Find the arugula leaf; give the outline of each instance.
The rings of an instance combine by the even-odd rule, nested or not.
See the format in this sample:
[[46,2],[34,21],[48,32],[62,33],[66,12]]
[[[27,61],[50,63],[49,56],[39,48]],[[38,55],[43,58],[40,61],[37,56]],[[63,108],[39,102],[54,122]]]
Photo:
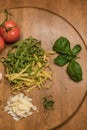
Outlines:
[[70,46],[70,42],[64,37],[60,37],[60,38],[56,40],[53,46],[53,50],[57,52],[58,53],[63,54],[67,54],[71,51]]
[[61,54],[55,58],[54,61],[57,65],[62,66],[68,63],[69,61],[66,56],[67,55],[61,55]]
[[72,50],[72,54],[75,56],[80,52],[82,48],[80,48],[82,47],[78,44],[74,46]]
[[67,68],[68,75],[69,75],[71,79],[77,82],[82,80],[82,70],[80,64],[73,60],[69,63],[69,64]]

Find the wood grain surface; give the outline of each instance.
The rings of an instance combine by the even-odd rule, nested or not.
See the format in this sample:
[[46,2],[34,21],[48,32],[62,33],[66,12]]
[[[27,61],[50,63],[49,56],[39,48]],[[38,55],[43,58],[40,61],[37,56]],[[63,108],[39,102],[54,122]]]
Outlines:
[[[39,109],[41,110],[39,114],[38,113],[34,114],[34,116],[27,119],[24,119],[20,122],[16,122],[9,116],[5,113],[3,111],[3,105],[5,105],[7,99],[10,94],[8,88],[6,93],[5,91],[6,87],[5,88],[5,83],[1,82],[0,95],[0,105],[1,103],[0,110],[0,121],[2,125],[0,126],[0,130],[15,130],[19,129],[24,130],[30,129],[28,130],[42,130],[51,129],[56,126],[60,124],[68,118],[76,109],[80,104],[82,100],[82,105],[81,105],[79,110],[65,122],[60,127],[55,129],[66,130],[80,130],[78,129],[86,130],[87,128],[87,116],[86,105],[87,107],[86,98],[84,104],[83,102],[83,98],[86,91],[87,83],[86,73],[87,69],[86,70],[87,63],[86,48],[84,45],[82,40],[75,30],[66,22],[59,17],[52,14],[48,12],[32,9],[27,8],[27,9],[23,8],[23,9],[10,10],[15,14],[14,20],[16,20],[21,27],[21,31],[25,30],[21,38],[24,38],[31,34],[39,39],[41,39],[45,44],[43,44],[44,47],[49,50],[51,46],[49,45],[50,41],[51,43],[58,37],[56,36],[61,36],[62,34],[68,37],[72,43],[72,46],[75,45],[75,42],[79,42],[83,48],[83,50],[80,56],[84,58],[79,61],[80,62],[83,68],[84,75],[84,79],[81,83],[77,85],[69,81],[63,70],[62,71],[62,75],[60,68],[58,71],[60,75],[58,81],[55,77],[59,75],[58,74],[54,76],[55,81],[59,82],[59,87],[56,92],[53,88],[47,93],[53,93],[55,101],[56,101],[56,107],[55,111],[50,113],[49,115],[50,115],[47,119],[43,121],[43,109],[41,105],[41,97],[43,96],[43,92],[39,92],[36,90],[32,92],[34,93],[29,95],[35,99],[35,95],[40,95],[36,100],[35,102],[39,101],[38,102]],[[64,0],[66,1],[60,0],[59,1],[55,0],[54,1],[46,0],[43,1],[33,0],[34,1],[28,0],[25,1],[19,0],[14,1],[8,0],[1,1],[0,6],[0,10],[4,9],[5,8],[22,7],[27,6],[32,6],[47,9],[59,14],[68,20],[76,28],[83,38],[85,42],[86,45],[87,41],[86,37],[87,33],[87,29],[86,31],[87,23],[87,2],[86,0],[80,1],[82,0]],[[64,84],[60,82],[63,76],[67,80],[65,80]],[[27,28],[33,27],[33,29],[28,32]],[[34,17],[35,14],[35,20],[32,25],[32,21]],[[4,69],[0,68],[1,72],[3,73]],[[43,30],[39,29],[39,28],[43,26]],[[56,74],[55,69],[54,70],[54,74]],[[57,88],[57,86],[55,83],[55,88]],[[46,38],[43,37],[44,33]],[[27,17],[27,13],[30,17]],[[42,14],[43,16],[41,20],[41,18]],[[39,20],[41,22],[38,24]],[[1,15],[2,16],[0,19],[4,17]],[[28,26],[28,27],[25,26],[28,24]],[[28,23],[28,19],[30,22]],[[47,47],[46,45],[48,42]],[[58,30],[55,29],[58,28]],[[55,68],[54,65],[53,68]],[[34,27],[32,26],[35,25]],[[36,94],[34,95],[35,92]]]

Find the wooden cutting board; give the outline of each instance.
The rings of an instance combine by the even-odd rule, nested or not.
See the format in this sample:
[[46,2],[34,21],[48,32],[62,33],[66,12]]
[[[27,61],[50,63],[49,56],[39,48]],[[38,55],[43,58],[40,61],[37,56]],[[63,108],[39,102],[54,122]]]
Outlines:
[[[56,39],[62,36],[66,37],[70,42],[72,47],[77,44],[81,44],[82,50],[79,55],[80,58],[77,60],[80,64],[82,68],[83,72],[83,79],[81,82],[77,83],[71,80],[68,76],[66,72],[67,65],[63,66],[65,67],[60,67],[54,64],[53,59],[55,56],[51,57],[53,73],[53,80],[52,87],[45,92],[45,94],[43,90],[34,89],[31,93],[27,93],[27,96],[33,99],[33,103],[38,107],[39,112],[35,112],[32,116],[26,118],[19,121],[18,122],[14,120],[11,116],[4,112],[4,108],[8,99],[11,94],[9,82],[4,78],[5,70],[5,69],[2,63],[0,63],[0,70],[3,74],[3,79],[0,83],[0,130],[19,130],[17,129],[26,130],[46,130],[53,129],[57,126],[61,125],[69,119],[77,111],[79,107],[82,102],[86,92],[87,82],[87,78],[86,74],[87,70],[87,59],[86,57],[87,53],[87,49],[85,44],[78,31],[66,20],[60,16],[48,11],[41,9],[29,7],[22,7],[24,8],[19,8],[9,9],[9,11],[15,16],[13,17],[8,17],[11,19],[17,22],[20,27],[21,31],[21,39],[23,39],[27,38],[31,35],[33,37],[38,39],[42,41],[42,45],[46,51],[51,51],[54,43]],[[47,95],[52,95],[55,102],[54,107],[56,108],[52,111],[46,112],[43,107],[43,98]],[[10,45],[7,45],[6,47],[0,56],[0,57],[5,56],[7,52]],[[1,19],[0,17],[1,21],[4,17],[3,13],[0,13]]]

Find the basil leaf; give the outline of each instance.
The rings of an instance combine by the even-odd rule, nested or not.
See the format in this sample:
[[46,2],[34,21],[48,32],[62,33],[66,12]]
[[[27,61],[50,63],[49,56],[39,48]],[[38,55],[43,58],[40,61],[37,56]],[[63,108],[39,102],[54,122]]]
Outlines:
[[70,46],[70,42],[64,37],[60,37],[60,38],[56,40],[53,46],[53,50],[57,52],[58,53],[64,54],[68,54],[69,52],[70,50],[71,52]]
[[72,50],[72,54],[75,56],[80,52],[82,48],[80,48],[82,47],[78,44],[74,46]]
[[45,109],[48,110],[53,110],[54,108],[54,102],[51,98],[50,100],[50,95],[47,97],[42,98],[44,99],[43,104]]
[[68,60],[66,55],[61,55],[57,56],[54,60],[54,61],[57,65],[62,66],[68,63],[69,60]]
[[80,64],[79,65],[76,61],[72,60],[73,61],[69,62],[69,64],[67,68],[68,75],[69,75],[71,79],[77,82],[81,81],[82,79],[82,70]]

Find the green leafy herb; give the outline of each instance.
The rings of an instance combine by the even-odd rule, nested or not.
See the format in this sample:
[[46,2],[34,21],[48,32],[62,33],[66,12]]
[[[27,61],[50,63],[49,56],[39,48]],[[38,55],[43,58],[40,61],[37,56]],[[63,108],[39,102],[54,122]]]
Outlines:
[[74,46],[72,50],[72,54],[75,56],[80,52],[82,48],[80,48],[82,47],[78,44]]
[[54,108],[54,102],[51,95],[45,97],[43,98],[44,102],[43,100],[43,105],[46,110],[53,110]]
[[59,65],[60,66],[62,66],[68,63],[68,58],[67,60],[66,55],[61,55],[61,54],[54,59],[55,63]]
[[82,80],[82,71],[81,67],[76,61],[72,60],[69,64],[67,68],[67,71],[71,79],[77,82],[81,80]]
[[80,45],[78,44],[73,47],[73,49],[70,48],[70,44],[69,40],[68,40],[64,37],[60,37],[60,38],[56,40],[53,46],[53,51],[55,51],[60,54],[54,59],[54,61],[55,63],[60,66],[64,66],[65,64],[69,63],[68,68],[67,66],[67,71],[70,78],[75,81],[77,82],[82,80],[82,70],[80,64],[75,61],[78,57],[77,56],[78,54],[81,50],[82,49]]
[[60,38],[56,40],[53,46],[53,50],[57,52],[58,53],[65,54],[69,53],[70,50],[71,52],[70,47],[70,42],[64,37],[60,37]]

